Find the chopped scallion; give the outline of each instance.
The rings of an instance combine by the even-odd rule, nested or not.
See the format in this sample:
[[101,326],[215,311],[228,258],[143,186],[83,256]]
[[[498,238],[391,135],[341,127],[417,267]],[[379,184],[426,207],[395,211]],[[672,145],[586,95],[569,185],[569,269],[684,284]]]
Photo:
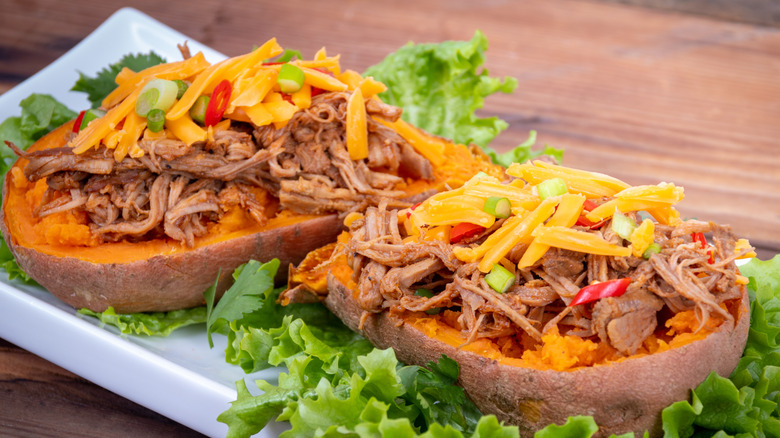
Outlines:
[[288,49],[285,49],[281,56],[273,61],[280,63],[286,63],[290,61],[293,57],[297,57],[299,59],[304,59],[300,51]]
[[632,234],[636,227],[636,223],[632,219],[620,212],[616,210],[612,218],[612,230],[619,236],[624,239],[629,240]]
[[494,216],[498,218],[504,219],[509,217],[511,212],[511,203],[508,198],[502,197],[493,196],[486,199],[483,207],[483,211]]
[[494,264],[490,272],[485,276],[485,280],[489,286],[499,293],[504,293],[515,283],[515,275],[504,267],[498,264]]
[[99,118],[104,116],[106,113],[105,111],[98,109],[90,109],[85,112],[80,125],[79,130],[86,128],[91,121]]
[[175,103],[178,93],[178,86],[174,81],[155,78],[148,82],[143,88],[136,102],[135,110],[138,115],[145,118],[152,109],[158,109],[166,111]]
[[302,87],[304,83],[305,77],[303,70],[296,66],[291,64],[282,64],[277,80],[277,81],[280,86],[281,91],[285,93],[293,93],[299,91]]
[[541,182],[536,186],[538,194],[541,200],[544,200],[549,197],[557,196],[562,195],[568,192],[568,189],[564,180],[560,178],[550,178],[552,179],[545,180]]
[[188,88],[189,84],[183,80],[177,79],[173,81],[176,83],[178,89],[176,98],[181,100],[181,98]]
[[158,109],[153,109],[148,112],[147,117],[147,127],[150,131],[154,132],[158,132],[162,131],[164,127],[165,117],[165,111]]
[[658,243],[652,242],[644,252],[643,254],[643,258],[648,259],[654,254],[659,253],[660,253],[661,249],[660,245]]
[[420,288],[415,291],[415,295],[427,298],[431,298],[434,296],[434,292],[432,290],[425,288]]
[[190,108],[189,113],[192,120],[202,125],[205,124],[205,115],[210,99],[210,97],[206,95],[200,95],[196,100],[192,107]]

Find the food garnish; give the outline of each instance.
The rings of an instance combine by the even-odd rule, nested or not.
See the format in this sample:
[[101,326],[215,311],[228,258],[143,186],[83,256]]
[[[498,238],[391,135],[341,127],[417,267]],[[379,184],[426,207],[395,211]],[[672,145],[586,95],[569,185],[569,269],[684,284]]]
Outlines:
[[[487,175],[477,175],[459,188],[436,194],[413,208],[392,211],[370,208],[363,218],[350,221],[350,233],[341,239],[343,249],[336,249],[331,264],[323,263],[320,273],[346,262],[354,271],[353,277],[338,277],[346,284],[353,285],[365,316],[386,310],[402,316],[437,308],[441,313],[429,327],[448,326],[463,334],[455,344],[464,348],[480,339],[478,349],[490,344],[501,361],[562,370],[608,362],[639,354],[653,354],[704,337],[722,323],[734,321],[734,303],[740,300],[743,281],[733,262],[752,251],[726,227],[695,220],[682,221],[675,205],[685,196],[682,188],[670,183],[634,186],[605,175],[536,161],[511,165],[506,172],[515,179],[507,183]],[[572,358],[566,365],[542,357],[543,338],[555,335],[595,347],[595,354]],[[485,204],[500,198],[510,203],[508,216],[502,218],[486,211]],[[649,325],[616,329],[619,320],[631,320],[645,314]],[[687,328],[669,329],[672,320],[691,320]],[[414,294],[420,288],[434,291],[430,298]],[[711,234],[714,244],[707,244],[703,233]],[[604,223],[596,228],[582,223]]]

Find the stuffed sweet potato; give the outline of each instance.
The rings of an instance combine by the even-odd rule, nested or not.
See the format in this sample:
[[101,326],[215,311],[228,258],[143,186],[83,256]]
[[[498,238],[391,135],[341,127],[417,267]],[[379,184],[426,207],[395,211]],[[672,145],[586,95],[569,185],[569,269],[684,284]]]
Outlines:
[[297,263],[310,250],[333,241],[340,231],[343,215],[377,204],[403,209],[448,186],[460,186],[474,170],[500,176],[503,172],[478,151],[425,133],[400,119],[401,109],[382,103],[375,95],[385,89],[383,84],[349,70],[342,72],[337,59],[320,50],[313,60],[268,61],[283,52],[274,39],[251,52],[210,65],[200,52],[192,57],[183,49],[185,59],[135,72],[125,69],[116,77],[117,87],[102,103],[103,112],[91,121],[80,118],[50,133],[26,151],[16,150],[20,159],[5,176],[1,226],[4,237],[22,269],[52,293],[74,307],[102,311],[111,305],[119,313],[181,309],[203,304],[203,291],[213,284],[221,271],[219,290],[227,288],[233,268],[249,260],[278,258],[284,263]]
[[726,376],[733,371],[743,351],[750,322],[745,278],[740,275],[734,261],[753,252],[747,241],[735,237],[727,227],[708,222],[682,221],[673,205],[683,198],[682,188],[667,183],[633,187],[608,176],[538,162],[511,166],[506,172],[517,178],[507,185],[487,176],[476,176],[459,189],[435,195],[413,209],[392,210],[370,207],[365,214],[346,217],[349,228],[336,242],[311,253],[291,274],[291,288],[281,296],[286,302],[317,296],[348,325],[382,348],[393,347],[401,361],[421,366],[445,353],[461,365],[459,382],[482,412],[519,426],[523,436],[574,415],[593,415],[601,435],[649,431],[652,436],[661,435],[661,410],[675,401],[682,400],[713,371]]

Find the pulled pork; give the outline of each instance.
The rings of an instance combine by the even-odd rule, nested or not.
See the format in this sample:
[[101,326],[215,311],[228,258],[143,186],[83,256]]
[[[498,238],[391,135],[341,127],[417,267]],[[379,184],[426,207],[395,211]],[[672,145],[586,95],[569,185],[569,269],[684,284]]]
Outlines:
[[[347,255],[357,286],[357,299],[366,316],[371,313],[440,312],[447,322],[463,331],[469,342],[479,338],[515,337],[519,345],[541,342],[543,334],[553,329],[564,334],[597,339],[611,346],[621,355],[634,355],[649,336],[655,332],[659,321],[683,310],[693,310],[702,328],[714,313],[724,320],[734,319],[722,303],[742,297],[734,260],[745,252],[735,254],[736,238],[728,228],[710,222],[686,221],[675,227],[659,225],[655,228],[655,240],[663,249],[649,258],[600,256],[552,248],[534,265],[516,272],[516,283],[505,293],[496,293],[486,282],[476,263],[465,263],[456,258],[451,244],[438,240],[425,240],[403,243],[405,235],[398,225],[397,212],[371,207],[364,216],[350,224],[351,238],[338,253]],[[586,306],[567,306],[583,286],[596,282],[625,277],[632,278],[625,295],[612,298],[605,298]],[[714,263],[710,263],[710,254],[690,237],[693,232],[711,233]],[[616,244],[620,241],[608,224],[593,232]],[[516,264],[525,251],[525,244],[520,244],[507,254],[509,261]],[[415,294],[421,288],[437,291],[432,297]],[[480,243],[488,236],[484,235],[472,244]]]
[[280,130],[271,125],[255,128],[247,124],[236,123],[228,130],[214,130],[213,138],[189,146],[176,138],[140,139],[138,144],[145,154],[140,157],[125,157],[120,163],[114,160],[112,151],[103,147],[76,155],[69,146],[21,154],[29,162],[24,172],[29,182],[46,178],[48,188],[37,211],[39,216],[74,210],[86,213],[93,233],[102,241],[137,240],[166,236],[192,246],[196,237],[204,235],[209,224],[216,222],[232,207],[239,206],[261,225],[274,214],[276,206],[302,214],[345,213],[383,202],[394,207],[408,207],[404,192],[394,189],[406,178],[433,179],[433,169],[430,163],[394,131],[377,122],[374,117],[394,122],[401,116],[401,109],[371,100],[367,102],[369,154],[368,159],[352,161],[346,149],[346,109],[349,92],[332,92],[315,96],[309,109],[300,111]]

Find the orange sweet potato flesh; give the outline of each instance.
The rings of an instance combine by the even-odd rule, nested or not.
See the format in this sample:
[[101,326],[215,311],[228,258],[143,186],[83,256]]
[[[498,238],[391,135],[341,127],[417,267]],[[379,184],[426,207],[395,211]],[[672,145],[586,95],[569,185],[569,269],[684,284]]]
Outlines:
[[520,427],[521,436],[530,437],[538,430],[552,423],[563,424],[570,415],[592,415],[599,426],[598,436],[649,431],[651,436],[662,436],[661,411],[671,403],[690,398],[690,391],[704,380],[712,370],[726,377],[733,371],[743,352],[749,328],[748,296],[744,287],[741,300],[732,307],[736,322],[724,322],[705,338],[665,351],[608,364],[579,368],[569,371],[542,370],[503,364],[465,349],[460,349],[427,336],[403,316],[393,316],[386,312],[371,314],[359,329],[362,312],[347,285],[348,279],[329,274],[327,279],[329,292],[324,302],[351,329],[362,334],[379,348],[393,347],[399,360],[408,364],[423,365],[445,354],[459,363],[461,368],[459,383],[484,414],[494,414],[501,420]]
[[[31,190],[19,179],[26,160],[20,159],[14,166],[20,169],[8,172],[3,188],[3,206],[0,210],[0,227],[4,238],[21,268],[46,289],[72,307],[103,311],[110,306],[120,313],[173,310],[192,307],[204,304],[203,292],[214,283],[221,272],[218,291],[225,291],[232,281],[231,273],[239,265],[253,259],[264,261],[273,258],[279,258],[283,266],[298,262],[311,250],[335,240],[343,226],[336,215],[314,216],[282,214],[269,220],[265,226],[248,225],[206,237],[191,248],[166,240],[159,239],[138,244],[124,242],[84,246],[68,244],[41,244],[34,234],[32,207],[24,196]],[[32,148],[39,149],[63,146],[72,126],[69,122],[37,142]],[[61,233],[67,238],[72,229]]]

